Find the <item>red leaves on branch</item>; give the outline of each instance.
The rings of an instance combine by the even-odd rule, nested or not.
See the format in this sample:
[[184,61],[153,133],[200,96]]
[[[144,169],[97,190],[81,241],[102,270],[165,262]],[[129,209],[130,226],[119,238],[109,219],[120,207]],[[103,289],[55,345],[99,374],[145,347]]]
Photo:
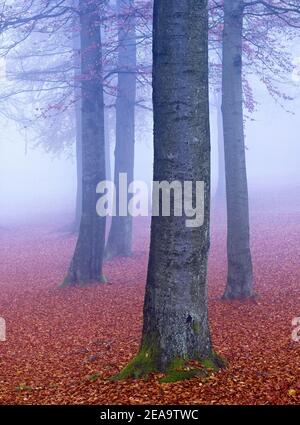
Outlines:
[[185,404],[297,404],[300,400],[300,343],[291,341],[292,319],[300,315],[300,275],[299,260],[300,254],[299,235],[300,231],[299,208],[286,213],[279,205],[275,211],[268,209],[258,200],[256,204],[256,217],[252,221],[252,236],[257,298],[246,302],[222,302],[219,298],[223,293],[226,267],[225,258],[225,225],[223,220],[214,220],[209,275],[210,320],[215,348],[229,361],[228,368],[205,379],[201,378],[170,384],[161,384],[157,375],[146,381],[109,382],[108,378],[118,372],[138,351],[142,320],[142,310],[147,261],[149,223],[139,219],[135,223],[135,253],[133,258],[115,260],[106,264],[105,269],[110,284],[59,289],[73,250],[75,238],[52,231],[59,226],[37,227],[23,231],[19,229],[4,231],[0,243],[1,256],[0,289],[0,315],[7,320],[7,342],[0,342],[0,404],[81,404],[140,404],[144,403]]

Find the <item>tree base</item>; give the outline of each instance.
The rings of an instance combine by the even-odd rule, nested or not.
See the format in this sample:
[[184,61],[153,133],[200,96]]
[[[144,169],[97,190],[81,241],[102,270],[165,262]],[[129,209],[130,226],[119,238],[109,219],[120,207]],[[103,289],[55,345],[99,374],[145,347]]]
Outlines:
[[128,364],[121,372],[111,378],[112,381],[125,380],[131,378],[135,379],[144,378],[148,378],[149,374],[157,372],[156,368],[153,354],[150,349],[142,348],[138,354]]
[[78,234],[79,230],[74,223],[70,224],[67,224],[64,226],[57,229],[57,232],[65,234],[70,235]]
[[[191,365],[191,361],[179,358],[173,361],[168,368],[164,371],[165,376],[159,380],[162,383],[168,383],[186,380],[198,377],[203,377],[208,376],[210,372],[215,372],[226,367],[226,360],[216,353],[212,353],[211,357],[200,360],[196,360],[197,364],[195,365]],[[116,381],[130,379],[147,379],[150,374],[159,373],[163,372],[156,366],[155,357],[151,351],[142,348],[136,357],[132,359],[124,369],[119,373],[111,378],[112,381]]]
[[104,274],[101,274],[100,278],[92,280],[87,280],[75,281],[71,279],[67,276],[64,280],[59,287],[62,288],[64,288],[70,286],[84,286],[92,284],[107,284],[108,282]]
[[128,258],[132,256],[132,251],[125,252],[116,250],[107,249],[105,250],[104,259],[107,261],[109,261],[115,258],[119,257],[123,257]]
[[249,300],[255,300],[256,296],[255,293],[248,291],[240,293],[233,292],[225,290],[225,291],[222,297],[220,298],[223,300],[229,300],[227,301],[234,300],[238,300],[242,301]]

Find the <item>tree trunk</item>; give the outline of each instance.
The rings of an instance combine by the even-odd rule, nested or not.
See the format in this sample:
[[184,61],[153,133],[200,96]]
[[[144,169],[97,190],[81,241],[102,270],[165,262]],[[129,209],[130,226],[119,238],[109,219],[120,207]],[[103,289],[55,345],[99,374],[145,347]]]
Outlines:
[[75,127],[76,135],[76,174],[77,178],[76,195],[75,216],[74,225],[74,232],[77,233],[79,232],[82,210],[82,150],[81,133],[82,135],[81,126],[81,97],[76,101],[75,108],[75,113],[76,129]]
[[82,211],[82,143],[81,139],[82,137],[81,114],[81,104],[82,99],[80,79],[81,72],[80,55],[80,34],[74,31],[73,36],[74,67],[74,93],[76,102],[75,105],[75,116],[76,150],[76,168],[77,176],[76,199],[75,211],[74,230],[77,234],[80,226],[81,215]]
[[217,110],[217,133],[218,155],[218,176],[217,187],[215,195],[215,199],[218,203],[225,201],[226,195],[225,167],[224,150],[224,142],[223,125],[223,121],[221,105],[222,102],[221,97],[222,97],[220,93],[215,94],[215,102]]
[[79,233],[74,255],[65,281],[66,284],[71,284],[103,281],[102,266],[105,233],[105,218],[97,216],[96,209],[97,196],[96,187],[99,181],[105,180],[105,156],[103,88],[102,67],[100,19],[98,5],[94,2],[88,2],[80,0],[79,4],[81,31],[80,35],[81,39],[82,111],[81,121],[82,125],[82,187],[83,191],[82,202],[82,212]]
[[253,277],[249,235],[249,218],[248,195],[245,152],[243,120],[242,66],[242,43],[243,21],[243,0],[224,0],[224,15],[223,52],[222,107],[224,131],[225,166],[226,172],[227,216],[227,241],[228,271],[227,284],[224,296],[227,299],[245,298],[253,296]]
[[[208,92],[208,47],[207,2],[203,0],[174,0],[170,2],[163,0],[154,0],[153,89],[154,131],[154,181],[192,181],[195,189],[196,181],[205,181],[205,210],[203,226],[195,228],[186,227],[185,216],[152,217],[150,251],[144,308],[144,321],[140,353],[118,377],[140,376],[153,371],[169,372],[188,360],[208,359],[212,364],[216,357],[212,349],[208,322],[207,301],[207,262],[209,247],[210,173],[210,146]],[[182,379],[185,375],[181,373],[177,378]]]
[[[104,114],[105,130],[105,158],[106,176],[106,180],[111,181],[112,177],[111,165],[110,146],[110,132],[112,124],[111,123],[111,110],[109,104],[109,98],[111,97],[108,93],[106,96],[104,92],[104,98],[105,110]],[[103,58],[108,57],[111,49],[110,38],[110,34],[107,34],[107,31],[103,31],[102,48],[102,52]],[[111,0],[106,0],[105,3],[108,9],[109,13],[105,18],[107,18],[111,12],[112,13],[115,14],[115,7],[111,4]],[[106,70],[104,65],[103,74],[106,75],[110,70],[110,64],[108,60],[108,69]],[[109,26],[109,21],[105,24]],[[103,60],[104,64],[107,60]]]
[[105,160],[106,176],[106,180],[110,180],[112,179],[111,170],[110,151],[110,124],[111,126],[110,114],[109,109],[105,109]]
[[[118,89],[116,103],[116,133],[115,162],[114,179],[117,195],[119,190],[119,173],[126,173],[128,184],[132,182],[134,178],[134,154],[135,132],[135,113],[136,91],[136,42],[134,8],[134,0],[117,0],[117,12],[119,17],[118,42]],[[130,256],[132,252],[132,218],[128,213],[126,217],[118,215],[118,195],[116,198],[117,215],[113,217],[106,248],[106,257],[111,258],[118,256]],[[132,195],[128,195],[127,200],[127,206],[130,199]]]

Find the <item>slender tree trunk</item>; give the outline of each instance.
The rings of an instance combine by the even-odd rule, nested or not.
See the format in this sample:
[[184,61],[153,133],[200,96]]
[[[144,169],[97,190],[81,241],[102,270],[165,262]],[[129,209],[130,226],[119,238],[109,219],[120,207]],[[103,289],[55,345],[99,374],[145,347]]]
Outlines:
[[243,21],[243,0],[224,0],[224,10],[223,57],[222,109],[223,115],[226,182],[227,206],[227,233],[228,276],[224,298],[232,299],[252,297],[253,293],[253,277],[249,235],[249,218],[248,195],[245,152],[243,120],[242,66],[242,43]]
[[222,101],[221,99],[222,97],[220,93],[215,94],[215,102],[217,110],[217,133],[218,155],[218,178],[217,187],[215,195],[216,202],[223,202],[226,197],[226,189],[225,170],[224,147],[223,121],[221,105]]
[[81,101],[82,99],[80,79],[81,72],[80,55],[80,34],[74,31],[73,36],[74,67],[74,93],[76,102],[75,105],[75,121],[76,143],[76,170],[77,176],[76,199],[75,211],[74,230],[77,234],[80,226],[81,215],[82,211],[82,139],[81,112]]
[[205,181],[205,216],[203,226],[195,228],[187,227],[185,221],[186,217],[162,216],[152,218],[150,252],[144,309],[144,321],[140,353],[118,377],[139,376],[154,371],[168,372],[180,364],[191,359],[197,360],[206,359],[215,360],[209,331],[207,305],[207,262],[209,247],[210,173],[210,147],[208,93],[208,46],[207,2],[203,0],[174,0],[170,2],[163,0],[154,0],[153,93],[154,123],[154,181],[192,181],[195,189],[196,181]]
[[106,109],[105,112],[105,160],[106,176],[106,180],[110,181],[112,177],[111,172],[110,150],[110,120],[110,114],[108,109]]
[[77,179],[76,194],[75,217],[74,224],[74,228],[75,234],[79,232],[82,210],[82,147],[81,136],[82,132],[81,127],[81,97],[76,101],[75,107],[76,135],[76,173]]
[[[112,177],[111,165],[110,146],[110,140],[111,118],[111,111],[109,107],[107,107],[108,103],[107,101],[110,95],[104,96],[105,112],[104,118],[105,124],[105,158],[106,176],[106,180],[111,181]],[[111,51],[110,38],[106,35],[109,34],[105,31],[103,31],[103,38],[102,40],[103,44],[102,48],[103,62],[106,62],[105,58],[109,55],[110,49]],[[106,0],[105,4],[106,4],[110,11],[112,7],[111,0]],[[103,72],[105,76],[106,72],[104,67]],[[115,13],[115,7],[113,7],[113,13]]]
[[86,0],[80,0],[79,4],[81,31],[81,65],[82,83],[81,87],[82,93],[82,114],[81,118],[82,128],[82,186],[83,190],[82,205],[82,212],[79,233],[74,255],[65,281],[66,284],[71,284],[102,281],[102,265],[105,234],[105,218],[97,216],[96,205],[97,200],[96,187],[99,181],[105,180],[105,155],[104,122],[103,84],[102,71],[101,40],[99,9],[96,2],[86,2]]
[[[136,91],[136,42],[134,8],[134,0],[117,0],[117,11],[119,18],[118,43],[118,90],[116,102],[116,132],[115,163],[114,178],[117,194],[119,190],[119,173],[126,173],[128,183],[132,182],[134,178],[134,154],[135,132],[135,113]],[[106,248],[106,257],[111,258],[117,256],[130,256],[132,252],[132,218],[128,213],[126,217],[118,215],[118,196],[116,197],[117,215],[113,217]],[[129,194],[127,200],[127,206],[131,196]],[[128,13],[128,17],[124,18]]]
[[[75,133],[75,146],[76,160],[75,164],[76,168],[76,195],[75,204],[74,221],[70,227],[71,233],[78,233],[80,224],[82,205],[82,158],[81,135],[81,92],[80,77],[81,73],[80,54],[80,33],[76,29],[79,25],[79,17],[74,14],[73,26],[74,26],[72,34],[73,59],[74,71],[74,96],[75,100],[74,111]],[[79,0],[74,2],[74,7],[78,8]]]

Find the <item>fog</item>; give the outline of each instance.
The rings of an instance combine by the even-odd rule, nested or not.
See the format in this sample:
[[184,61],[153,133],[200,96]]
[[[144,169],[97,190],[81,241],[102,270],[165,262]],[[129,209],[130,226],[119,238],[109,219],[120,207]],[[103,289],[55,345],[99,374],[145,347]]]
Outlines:
[[3,222],[25,221],[31,218],[35,218],[40,215],[47,215],[59,212],[70,212],[73,207],[76,184],[76,173],[74,160],[64,158],[45,153],[42,148],[35,148],[30,147],[30,140],[26,153],[25,140],[11,122],[2,132],[0,147],[0,164],[1,220]]
[[[0,213],[1,221],[11,221],[27,219],[39,215],[63,212],[70,215],[74,207],[76,191],[76,164],[74,152],[72,158],[66,158],[63,154],[57,157],[53,154],[44,152],[42,147],[32,147],[29,133],[26,153],[26,137],[18,131],[14,122],[6,122],[3,126],[0,144]],[[287,112],[268,95],[262,85],[257,85],[256,89],[258,105],[257,110],[246,123],[247,167],[249,183],[251,192],[273,190],[279,188],[300,186],[299,160],[300,154],[300,122],[296,113]],[[135,179],[151,182],[153,158],[152,140],[148,132],[148,138],[143,140],[136,139],[135,162]],[[212,193],[216,188],[218,173],[217,167],[218,161],[218,154],[216,138],[216,114],[212,107],[211,118],[212,168]],[[293,101],[287,102],[289,110],[295,112],[300,105],[300,96]],[[111,162],[113,167],[114,144],[111,144]],[[295,89],[295,97],[299,90]]]
[[299,136],[300,124],[297,113],[300,105],[300,96],[299,86],[289,91],[295,99],[287,102],[283,105],[291,112],[287,112],[268,95],[260,84],[255,86],[255,93],[257,93],[258,111],[252,115],[253,121],[248,120],[246,127],[246,136],[248,175],[250,185],[258,188],[281,186],[298,186],[300,182],[299,165],[299,155],[300,151]]
[[[33,105],[28,103],[28,111],[22,111],[23,115],[29,116],[33,126],[25,131],[17,120],[8,118],[4,113],[0,119],[1,132],[0,147],[0,219],[2,224],[21,221],[34,220],[38,217],[66,216],[66,220],[71,220],[74,214],[76,194],[76,165],[75,138],[72,133],[63,143],[70,147],[67,152],[51,150],[51,144],[57,143],[58,136],[55,131],[49,131],[46,150],[40,143],[34,130],[35,116],[31,117]],[[280,89],[289,95],[292,99],[279,101],[270,96],[265,87],[255,75],[249,78],[256,104],[254,113],[249,113],[245,110],[245,125],[247,168],[250,191],[250,195],[287,188],[296,189],[300,187],[299,159],[300,155],[300,122],[297,115],[300,105],[300,80],[297,67],[292,74],[286,76],[285,84],[279,85]],[[152,180],[153,159],[152,132],[152,113],[136,106],[135,179],[145,181],[149,184]],[[212,195],[216,190],[218,175],[217,120],[215,106],[211,105],[210,110],[211,141],[212,149]],[[109,123],[110,143],[110,166],[112,171],[114,166],[114,156],[115,120]],[[293,42],[293,63],[300,67],[300,50]],[[13,84],[2,76],[1,89],[7,84]],[[21,95],[22,102],[26,105],[27,97]],[[47,118],[42,125],[47,127]],[[6,100],[0,100],[4,107]],[[36,121],[40,127],[40,121],[36,117]],[[1,71],[3,74],[3,63],[1,63]]]
[[[19,131],[14,122],[3,120],[0,144],[0,187],[1,199],[0,216],[2,222],[8,221],[25,220],[41,215],[56,214],[62,212],[70,216],[74,207],[76,190],[76,168],[75,151],[70,159],[63,154],[58,156],[44,151],[42,147],[33,147],[28,133],[28,145],[26,153],[26,136]],[[300,102],[299,90],[297,86],[293,89],[295,100],[286,102],[284,106],[292,112],[287,112],[269,96],[262,84],[257,83],[255,90],[256,99],[258,103],[257,110],[246,123],[247,167],[250,190],[260,192],[287,187],[295,188],[300,186],[299,160],[300,156],[300,122],[296,112],[299,108]],[[151,182],[152,174],[153,154],[151,132],[147,131],[147,139],[136,139],[135,161],[135,179]],[[212,193],[216,188],[218,173],[217,167],[218,161],[216,118],[216,114],[212,106],[211,112],[212,174]],[[111,143],[111,162],[113,167],[114,147]]]

